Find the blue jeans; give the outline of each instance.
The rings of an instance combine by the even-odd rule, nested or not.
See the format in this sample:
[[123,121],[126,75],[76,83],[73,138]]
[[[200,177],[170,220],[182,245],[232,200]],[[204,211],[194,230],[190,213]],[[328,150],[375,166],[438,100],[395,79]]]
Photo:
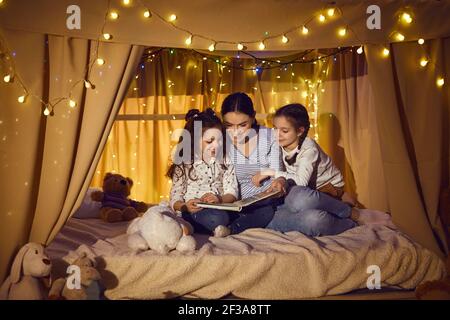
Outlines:
[[212,234],[215,228],[220,225],[228,226],[230,228],[231,234],[236,234],[251,228],[265,228],[273,218],[275,210],[280,201],[277,200],[268,199],[252,206],[248,206],[239,213],[235,212],[215,209],[203,209],[196,213],[183,212],[181,217],[193,225],[195,233]]
[[321,236],[338,234],[356,226],[356,223],[350,219],[351,211],[351,207],[345,203],[334,198],[324,193],[306,187],[294,186],[285,199],[285,203],[277,208],[274,217],[267,227],[280,232],[297,231],[301,232],[309,236]]

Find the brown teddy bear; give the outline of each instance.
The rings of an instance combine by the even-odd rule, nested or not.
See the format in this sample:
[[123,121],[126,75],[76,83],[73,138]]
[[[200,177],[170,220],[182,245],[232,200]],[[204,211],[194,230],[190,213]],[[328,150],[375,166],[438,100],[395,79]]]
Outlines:
[[417,299],[422,300],[450,300],[450,256],[448,256],[446,261],[447,273],[447,277],[442,280],[428,281],[420,285],[416,288],[415,293]]
[[123,176],[119,174],[106,173],[103,183],[103,191],[96,191],[92,192],[91,197],[93,201],[103,202],[100,211],[100,218],[108,222],[128,221],[137,217],[139,213],[147,212],[148,206],[145,202],[139,202],[129,199],[128,198],[133,183],[132,179]]

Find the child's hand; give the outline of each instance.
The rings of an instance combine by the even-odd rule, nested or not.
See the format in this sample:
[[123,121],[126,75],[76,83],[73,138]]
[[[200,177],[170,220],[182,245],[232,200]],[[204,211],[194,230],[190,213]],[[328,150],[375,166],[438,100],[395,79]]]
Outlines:
[[192,199],[188,201],[187,201],[186,205],[188,212],[193,213],[195,213],[203,209],[203,208],[197,206],[197,203],[202,202],[200,199]]
[[221,202],[219,197],[216,195],[212,193],[207,193],[203,195],[200,200],[207,203],[212,203],[212,204],[216,203],[220,203]]
[[259,187],[261,186],[261,182],[265,180],[271,176],[262,174],[262,172],[260,172],[258,173],[252,177],[252,182],[255,186]]

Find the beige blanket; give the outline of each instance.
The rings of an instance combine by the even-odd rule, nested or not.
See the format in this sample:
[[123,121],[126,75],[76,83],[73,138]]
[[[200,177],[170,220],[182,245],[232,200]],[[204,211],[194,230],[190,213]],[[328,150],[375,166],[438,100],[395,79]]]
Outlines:
[[[336,236],[309,238],[297,232],[281,233],[265,229],[250,229],[241,234],[222,238],[196,236],[198,243],[198,250],[192,254],[184,254],[174,251],[165,256],[149,251],[137,253],[128,249],[126,244],[125,225],[106,225],[102,222],[96,222],[99,228],[92,230],[93,226],[77,220],[75,228],[71,220],[68,225],[72,236],[94,231],[100,239],[92,245],[92,237],[87,241],[80,241],[96,255],[102,257],[102,274],[107,288],[105,295],[111,299],[148,299],[171,298],[181,296],[214,299],[223,297],[229,294],[242,298],[255,299],[287,299],[310,298],[341,294],[366,287],[368,278],[374,273],[368,273],[368,267],[375,265],[381,269],[381,288],[391,287],[410,289],[425,281],[439,279],[445,276],[445,268],[443,262],[429,250],[423,248],[403,234],[381,226],[360,226]],[[63,230],[49,249],[50,254],[61,256],[63,237],[67,242],[67,231]],[[120,235],[107,239],[108,234]]]

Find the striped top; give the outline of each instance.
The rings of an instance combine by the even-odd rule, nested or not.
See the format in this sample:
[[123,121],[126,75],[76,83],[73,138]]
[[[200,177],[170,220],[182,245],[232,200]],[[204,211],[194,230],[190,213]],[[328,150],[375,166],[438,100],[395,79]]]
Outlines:
[[284,170],[279,146],[275,140],[275,136],[272,130],[261,125],[257,137],[257,146],[251,153],[249,157],[245,157],[244,154],[231,143],[227,149],[229,158],[234,165],[236,177],[238,182],[241,199],[247,198],[254,195],[267,190],[271,183],[272,178],[263,182],[261,187],[257,187],[251,182],[252,177],[262,169],[272,168],[278,171]]

